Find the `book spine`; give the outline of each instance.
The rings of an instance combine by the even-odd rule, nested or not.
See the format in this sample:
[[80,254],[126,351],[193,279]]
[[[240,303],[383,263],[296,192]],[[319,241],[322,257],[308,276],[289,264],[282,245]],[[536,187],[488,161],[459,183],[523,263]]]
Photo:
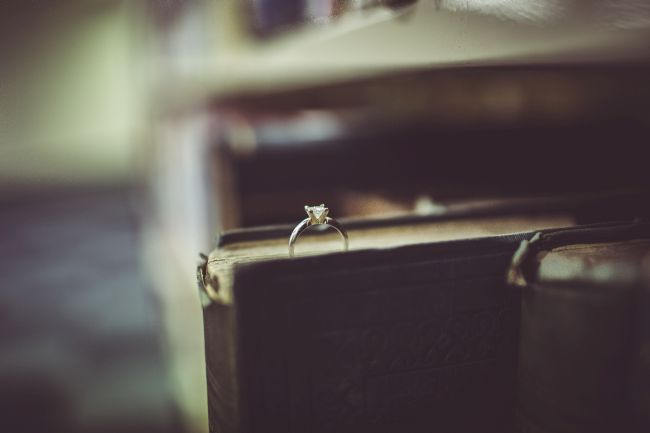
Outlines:
[[647,350],[650,333],[650,322],[647,318],[650,305],[650,297],[645,287],[629,275],[625,280],[613,278],[594,280],[580,278],[581,267],[562,266],[561,272],[575,272],[575,278],[568,280],[527,282],[528,277],[535,277],[540,252],[564,245],[628,241],[638,239],[647,239],[650,234],[650,224],[637,222],[626,224],[605,224],[557,231],[535,237],[529,242],[523,242],[513,258],[507,281],[522,289],[519,367],[518,372],[518,430],[523,432],[548,433],[570,432],[574,433],[623,431],[634,432],[650,432],[650,371]]
[[644,270],[644,279],[636,297],[635,306],[635,339],[633,359],[629,377],[631,401],[632,418],[635,431],[642,432],[650,432],[650,251],[645,258],[647,264]]
[[558,433],[563,432],[585,433],[623,431],[630,431],[626,388],[628,364],[632,349],[632,292],[623,288],[605,288],[592,285],[585,287],[577,283],[570,284],[533,283],[523,289],[520,337],[518,423],[522,432]]
[[241,429],[239,405],[239,387],[237,381],[237,371],[235,311],[233,305],[223,305],[216,302],[203,307],[207,388],[208,398],[208,406],[209,428],[210,433],[240,433]]

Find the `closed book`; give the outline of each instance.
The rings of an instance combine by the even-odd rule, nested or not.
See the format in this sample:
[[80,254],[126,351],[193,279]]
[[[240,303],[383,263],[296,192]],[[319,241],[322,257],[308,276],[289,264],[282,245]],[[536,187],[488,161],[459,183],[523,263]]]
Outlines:
[[536,232],[575,225],[576,217],[594,206],[593,200],[577,207],[573,200],[571,212],[537,205],[474,207],[436,215],[343,221],[350,238],[350,251],[340,253],[341,239],[316,230],[299,238],[295,258],[289,258],[287,244],[292,225],[235,230],[221,235],[218,246],[198,268],[203,308],[210,432],[241,433],[325,433],[509,432],[514,430],[520,314],[520,289],[507,284],[505,274],[520,243],[531,239]]
[[231,433],[298,432],[426,432],[433,431],[497,432],[512,431],[515,390],[519,293],[505,284],[504,273],[520,240],[529,238],[534,230],[574,224],[573,215],[535,210],[528,213],[509,207],[451,213],[435,216],[417,216],[345,222],[350,238],[350,252],[340,253],[340,239],[323,234],[301,237],[296,247],[297,258],[288,258],[287,240],[292,226],[281,226],[235,231],[222,235],[218,246],[199,268],[204,320],[210,431]]
[[518,377],[518,418],[520,431],[549,433],[624,432],[650,432],[650,288],[647,277],[650,264],[650,223],[637,222],[629,224],[613,224],[543,233],[531,242],[524,242],[518,256],[525,256],[511,272],[510,281],[522,287],[522,298]]

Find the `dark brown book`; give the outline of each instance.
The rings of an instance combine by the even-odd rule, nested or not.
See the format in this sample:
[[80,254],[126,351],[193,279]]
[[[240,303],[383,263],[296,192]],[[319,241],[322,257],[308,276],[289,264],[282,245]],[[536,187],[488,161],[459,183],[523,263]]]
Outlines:
[[490,206],[431,216],[412,216],[379,220],[346,221],[351,250],[339,253],[340,240],[318,232],[299,241],[296,258],[288,258],[287,240],[293,226],[277,226],[228,232],[221,237],[219,245],[198,269],[203,300],[210,431],[232,433],[300,432],[404,432],[508,432],[514,430],[521,291],[507,284],[504,276],[521,241],[555,227],[573,226],[577,215],[592,207],[593,202],[567,212],[535,206]]
[[511,271],[510,280],[523,288],[522,299],[518,385],[519,393],[518,415],[521,431],[550,433],[625,432],[650,432],[650,279],[650,223],[604,225],[587,229],[572,229],[542,234],[530,242],[524,242],[516,260],[518,264]]

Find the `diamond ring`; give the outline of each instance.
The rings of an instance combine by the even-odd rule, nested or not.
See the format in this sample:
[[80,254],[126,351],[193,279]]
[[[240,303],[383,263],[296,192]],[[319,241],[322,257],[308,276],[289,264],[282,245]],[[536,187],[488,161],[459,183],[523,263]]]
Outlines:
[[294,244],[301,233],[311,226],[314,225],[324,224],[332,227],[337,230],[339,234],[343,237],[344,243],[344,248],[347,252],[349,244],[348,236],[346,231],[336,219],[328,217],[329,209],[323,204],[315,206],[303,206],[308,216],[309,217],[303,220],[296,226],[291,234],[289,241],[289,256],[294,257]]

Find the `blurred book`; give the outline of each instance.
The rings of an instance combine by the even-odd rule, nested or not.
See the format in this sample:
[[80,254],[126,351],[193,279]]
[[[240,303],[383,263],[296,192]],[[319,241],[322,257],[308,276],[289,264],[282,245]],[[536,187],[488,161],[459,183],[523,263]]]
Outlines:
[[570,230],[546,234],[529,243],[523,243],[521,252],[527,255],[517,268],[522,278],[521,332],[518,374],[519,400],[519,422],[523,431],[549,432],[609,432],[613,431],[644,432],[650,430],[650,365],[648,354],[650,339],[650,289],[648,277],[650,266],[650,224],[641,222],[627,225],[605,225],[583,230]]

